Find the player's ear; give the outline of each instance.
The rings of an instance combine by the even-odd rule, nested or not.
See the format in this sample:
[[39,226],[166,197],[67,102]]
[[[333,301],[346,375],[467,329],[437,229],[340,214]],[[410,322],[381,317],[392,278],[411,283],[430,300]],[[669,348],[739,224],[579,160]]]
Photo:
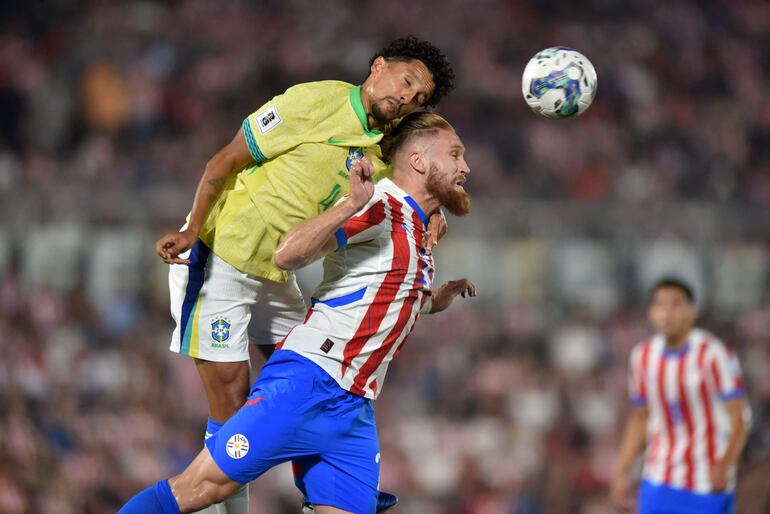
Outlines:
[[375,58],[370,67],[370,76],[377,76],[384,68],[386,64],[385,57],[379,56]]
[[428,169],[427,163],[424,155],[420,152],[415,151],[410,154],[409,158],[409,162],[412,168],[419,173],[422,174],[427,173]]

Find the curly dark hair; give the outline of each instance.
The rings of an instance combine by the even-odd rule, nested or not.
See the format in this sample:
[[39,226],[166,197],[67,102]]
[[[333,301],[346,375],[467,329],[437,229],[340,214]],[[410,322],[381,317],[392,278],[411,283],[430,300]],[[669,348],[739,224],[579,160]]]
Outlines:
[[454,89],[454,82],[455,74],[445,55],[436,47],[427,41],[421,40],[411,34],[410,36],[394,40],[372,57],[370,61],[370,67],[376,58],[382,56],[387,60],[406,61],[417,59],[424,63],[431,73],[435,84],[434,94],[426,101],[425,106],[436,106],[442,98]]

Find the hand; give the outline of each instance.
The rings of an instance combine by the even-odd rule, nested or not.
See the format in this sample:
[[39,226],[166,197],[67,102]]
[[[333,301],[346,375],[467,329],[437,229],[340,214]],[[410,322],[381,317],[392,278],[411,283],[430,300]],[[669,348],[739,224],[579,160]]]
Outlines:
[[189,264],[191,260],[179,258],[178,255],[190,249],[194,245],[198,238],[197,232],[191,229],[186,229],[181,231],[169,233],[165,235],[156,242],[156,253],[168,264]]
[[373,167],[370,161],[365,157],[353,161],[350,168],[350,189],[347,202],[356,212],[363,208],[373,196],[374,189],[373,172]]
[[729,465],[721,461],[717,461],[712,465],[710,472],[710,476],[712,487],[712,492],[719,492],[723,491],[727,488]]
[[635,511],[635,493],[634,488],[631,482],[625,474],[619,474],[613,478],[610,488],[610,496],[613,504],[619,512],[626,513],[631,513]]
[[443,212],[440,210],[430,216],[428,228],[424,235],[423,244],[427,250],[431,250],[446,233],[447,231],[447,223],[446,218]]
[[466,294],[474,298],[477,293],[475,285],[467,279],[460,279],[458,280],[452,280],[440,286],[432,295],[432,302],[431,313],[441,312],[450,306],[455,296],[460,295],[464,298]]

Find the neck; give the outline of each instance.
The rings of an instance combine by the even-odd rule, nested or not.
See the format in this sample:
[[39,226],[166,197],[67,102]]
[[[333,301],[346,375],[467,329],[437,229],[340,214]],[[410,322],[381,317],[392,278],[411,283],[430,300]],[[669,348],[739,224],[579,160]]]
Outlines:
[[667,348],[672,349],[678,349],[685,345],[688,341],[689,337],[689,331],[687,331],[682,334],[676,335],[666,335],[665,338]]
[[393,181],[396,185],[410,196],[420,207],[428,218],[433,214],[439,210],[440,203],[436,197],[430,194],[426,189],[424,183],[417,182],[416,180],[410,180],[411,177],[398,176],[394,176]]
[[366,82],[360,87],[361,102],[367,117],[367,125],[369,130],[374,130],[382,128],[381,124],[377,120],[372,114],[373,101],[369,89],[370,89]]

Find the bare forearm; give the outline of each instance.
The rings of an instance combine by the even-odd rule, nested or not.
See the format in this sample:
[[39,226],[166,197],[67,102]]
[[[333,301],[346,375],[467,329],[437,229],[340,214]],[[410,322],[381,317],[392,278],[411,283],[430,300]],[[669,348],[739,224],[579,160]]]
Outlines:
[[285,270],[296,270],[322,257],[324,253],[335,249],[329,247],[335,232],[339,228],[359,210],[346,201],[316,217],[305,221],[296,226],[284,235],[274,257],[275,262],[278,267]]
[[225,185],[233,174],[242,169],[249,163],[253,162],[241,128],[228,144],[218,151],[208,162],[197,188],[187,229],[197,233],[203,224],[212,206],[222,191]]
[[747,424],[744,418],[744,413],[746,408],[744,400],[732,400],[728,406],[728,411],[730,415],[731,425],[730,437],[726,448],[720,460],[727,465],[731,465],[736,463],[745,445],[747,437]]
[[616,468],[616,474],[625,474],[629,469],[639,454],[644,450],[646,439],[646,429],[648,414],[646,408],[635,408],[630,417],[626,426]]
[[222,190],[230,175],[235,171],[232,161],[225,156],[216,155],[207,163],[206,168],[196,190],[190,217],[188,228],[197,232],[203,224],[209,211]]

